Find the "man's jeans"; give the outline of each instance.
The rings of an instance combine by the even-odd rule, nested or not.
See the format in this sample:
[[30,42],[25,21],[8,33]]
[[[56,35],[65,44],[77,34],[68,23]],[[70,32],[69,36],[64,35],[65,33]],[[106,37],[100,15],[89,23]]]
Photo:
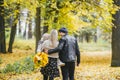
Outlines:
[[74,76],[75,66],[75,62],[67,62],[66,61],[65,66],[61,66],[61,68],[63,80],[74,80]]

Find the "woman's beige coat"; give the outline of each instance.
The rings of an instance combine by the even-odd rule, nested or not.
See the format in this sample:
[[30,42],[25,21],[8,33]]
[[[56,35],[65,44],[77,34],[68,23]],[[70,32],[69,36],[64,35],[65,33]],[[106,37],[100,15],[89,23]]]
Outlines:
[[[41,47],[43,48],[41,49],[48,49],[46,50],[53,49],[58,46],[58,34],[57,30],[55,30],[53,29],[50,34],[50,39],[44,41]],[[58,58],[58,53],[52,53],[54,54],[50,54],[49,57],[56,58]]]

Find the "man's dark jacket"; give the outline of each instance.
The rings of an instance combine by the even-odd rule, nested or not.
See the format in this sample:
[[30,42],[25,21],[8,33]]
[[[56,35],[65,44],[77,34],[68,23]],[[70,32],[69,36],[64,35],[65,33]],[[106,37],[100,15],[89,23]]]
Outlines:
[[78,45],[76,38],[73,37],[68,35],[63,36],[59,41],[59,43],[58,47],[57,47],[54,49],[52,49],[48,50],[48,54],[53,54],[51,53],[59,52],[59,57],[62,62],[75,62],[77,56],[77,62],[79,65],[80,61],[80,53]]

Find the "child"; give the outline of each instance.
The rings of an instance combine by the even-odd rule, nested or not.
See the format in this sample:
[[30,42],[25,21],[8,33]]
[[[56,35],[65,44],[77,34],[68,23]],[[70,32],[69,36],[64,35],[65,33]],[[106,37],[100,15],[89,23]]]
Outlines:
[[50,34],[46,33],[45,34],[44,33],[42,37],[40,41],[39,39],[38,45],[37,52],[42,52],[43,51],[42,47],[42,43],[50,38]]

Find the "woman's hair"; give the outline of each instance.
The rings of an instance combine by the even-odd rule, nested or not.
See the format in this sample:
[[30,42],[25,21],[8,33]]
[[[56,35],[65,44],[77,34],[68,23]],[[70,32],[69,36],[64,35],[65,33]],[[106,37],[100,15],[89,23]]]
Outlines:
[[52,48],[53,47],[57,47],[58,43],[58,34],[57,30],[53,29],[52,29],[50,33],[50,39]]

